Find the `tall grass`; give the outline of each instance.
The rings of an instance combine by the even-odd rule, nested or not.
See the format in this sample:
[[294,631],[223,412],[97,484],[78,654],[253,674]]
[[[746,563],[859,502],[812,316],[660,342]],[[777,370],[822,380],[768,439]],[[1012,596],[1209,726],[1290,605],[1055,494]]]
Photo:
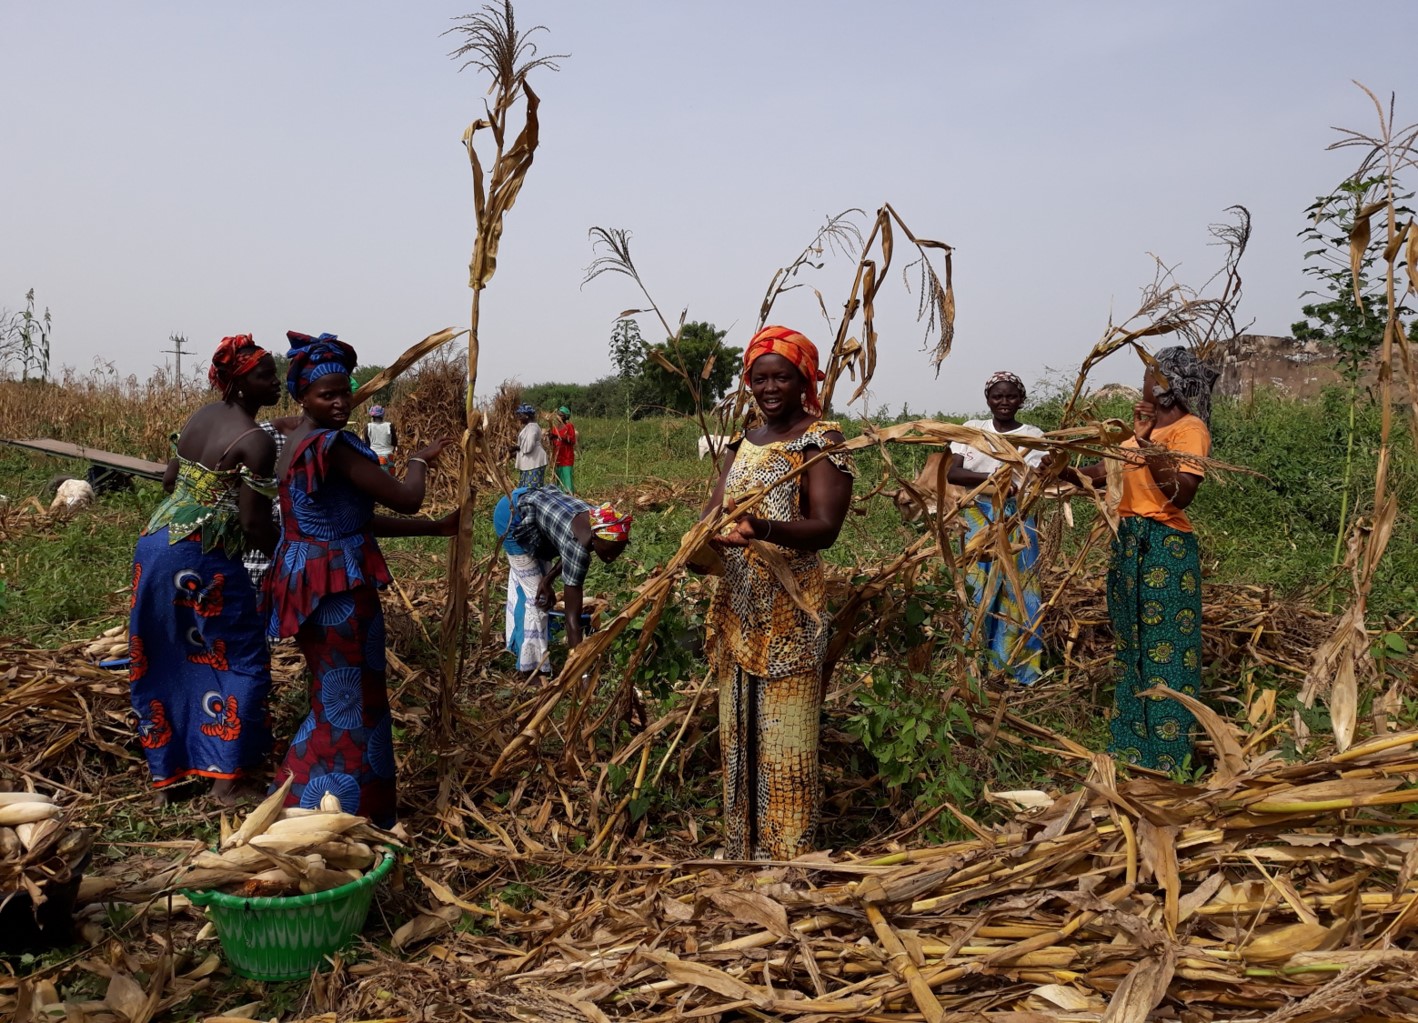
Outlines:
[[211,394],[189,385],[180,389],[172,376],[160,371],[144,382],[133,376],[121,376],[109,369],[80,375],[67,367],[58,381],[0,379],[0,435],[9,438],[47,438],[83,444],[156,461],[167,460],[170,433],[180,428],[192,411],[211,399]]

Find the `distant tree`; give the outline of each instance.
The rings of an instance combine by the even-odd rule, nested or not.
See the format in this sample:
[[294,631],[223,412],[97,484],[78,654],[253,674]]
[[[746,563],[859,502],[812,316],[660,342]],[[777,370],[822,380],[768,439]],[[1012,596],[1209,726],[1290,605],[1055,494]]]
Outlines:
[[612,363],[616,370],[616,375],[625,380],[632,379],[640,374],[646,355],[647,346],[642,338],[637,321],[628,317],[617,320],[612,330],[609,349]]
[[610,355],[617,372],[588,385],[540,382],[524,389],[523,397],[540,408],[552,408],[565,402],[581,417],[623,416],[629,419],[669,411],[692,415],[695,409],[693,393],[686,378],[693,378],[705,408],[716,402],[735,381],[742,349],[723,346],[724,332],[705,322],[686,323],[677,344],[671,341],[647,347],[634,320],[625,317],[617,322],[611,336]]
[[[1290,327],[1296,339],[1323,341],[1338,351],[1340,372],[1349,385],[1349,407],[1346,454],[1339,524],[1331,562],[1339,564],[1348,527],[1349,499],[1353,469],[1359,377],[1383,341],[1387,308],[1381,279],[1370,275],[1379,254],[1375,242],[1361,252],[1356,268],[1351,256],[1351,241],[1362,213],[1386,181],[1381,177],[1346,181],[1335,193],[1317,198],[1305,211],[1310,224],[1298,235],[1314,247],[1307,251],[1304,273],[1322,286],[1305,292],[1300,297],[1314,299],[1301,307],[1304,318]],[[1408,207],[1398,207],[1400,214],[1412,214]],[[1366,223],[1358,236],[1368,238]]]
[[545,382],[524,387],[522,394],[523,399],[540,409],[550,410],[564,404],[570,407],[577,419],[596,418],[638,418],[656,411],[652,406],[653,399],[646,394],[647,385],[640,376],[626,380],[613,373],[588,384]]
[[692,322],[684,324],[677,345],[670,339],[649,349],[642,373],[652,402],[669,410],[689,414],[695,411],[694,397],[689,381],[693,380],[700,391],[701,402],[706,409],[719,399],[736,379],[742,349],[723,345],[724,331],[707,322]]
[[1304,319],[1293,324],[1292,332],[1297,339],[1323,341],[1338,350],[1340,372],[1352,385],[1361,375],[1365,364],[1381,344],[1384,326],[1382,283],[1369,275],[1377,255],[1371,247],[1361,255],[1357,288],[1350,256],[1350,236],[1368,194],[1383,181],[1379,177],[1361,181],[1346,181],[1336,193],[1318,198],[1305,211],[1310,224],[1299,236],[1313,246],[1305,255],[1307,262],[1304,273],[1319,283],[1322,289],[1307,290],[1300,297],[1313,299],[1301,306]]
[[[550,382],[543,382],[523,387],[521,400],[543,411],[553,410],[562,405],[568,405],[576,416],[598,416],[605,413],[598,411],[591,411],[588,407],[587,391],[591,385],[576,383]],[[611,415],[619,414],[620,408],[611,410]],[[618,378],[608,377],[613,380]]]
[[289,358],[277,351],[271,352],[276,368],[277,379],[284,382],[286,379],[289,368]]

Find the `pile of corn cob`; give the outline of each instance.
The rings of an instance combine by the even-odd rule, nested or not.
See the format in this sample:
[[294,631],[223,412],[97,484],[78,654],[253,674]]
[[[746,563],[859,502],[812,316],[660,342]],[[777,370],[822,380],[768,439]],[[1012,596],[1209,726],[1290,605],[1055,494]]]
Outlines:
[[82,653],[85,658],[91,661],[100,661],[129,656],[129,641],[127,624],[123,624],[108,629],[92,641],[83,646]]
[[0,792],[0,904],[21,890],[28,893],[32,906],[37,908],[47,900],[46,888],[50,885],[67,883],[79,869],[93,844],[94,834],[91,829],[71,827],[62,809],[48,796],[33,791]]
[[379,846],[400,844],[395,836],[373,826],[366,818],[344,812],[336,795],[326,792],[318,808],[288,808],[283,805],[290,786],[290,780],[265,799],[234,829],[223,817],[221,839],[216,851],[200,851],[174,882],[177,887],[199,890],[215,889],[246,897],[304,894],[328,890],[358,879],[377,862]]

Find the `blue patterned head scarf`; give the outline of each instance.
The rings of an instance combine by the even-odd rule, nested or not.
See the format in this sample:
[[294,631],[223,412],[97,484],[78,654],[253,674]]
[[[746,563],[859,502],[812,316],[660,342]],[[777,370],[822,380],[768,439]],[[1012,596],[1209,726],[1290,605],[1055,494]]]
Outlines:
[[532,405],[528,403],[522,403],[515,409],[515,413],[519,416],[534,417],[536,414],[536,408]]
[[1157,392],[1158,404],[1166,408],[1178,403],[1186,411],[1197,416],[1209,425],[1211,416],[1211,392],[1219,376],[1217,371],[1199,359],[1191,349],[1183,346],[1173,346],[1160,350],[1154,358],[1168,385],[1165,389],[1159,388]]
[[319,377],[334,373],[351,374],[357,365],[357,354],[351,346],[339,340],[337,335],[324,333],[316,337],[288,330],[287,337],[291,347],[287,354],[290,361],[286,379],[287,389],[292,398],[297,398]]

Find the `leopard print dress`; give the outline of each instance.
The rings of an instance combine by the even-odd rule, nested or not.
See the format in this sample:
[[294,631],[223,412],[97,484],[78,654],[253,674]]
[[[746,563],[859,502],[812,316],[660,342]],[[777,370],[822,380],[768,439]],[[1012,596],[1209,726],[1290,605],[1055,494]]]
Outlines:
[[[821,672],[828,636],[824,573],[819,555],[761,542],[746,548],[723,548],[725,570],[713,595],[707,620],[707,649],[720,683],[720,740],[723,768],[727,855],[733,858],[790,859],[810,850],[818,813],[818,739]],[[783,479],[832,442],[827,435],[839,430],[838,423],[817,421],[796,439],[759,446],[741,437],[731,444],[735,457],[726,479],[725,496],[740,500],[765,488],[772,488],[756,509],[756,517],[784,523],[802,519],[801,477]],[[837,452],[828,458],[839,471],[855,476],[849,455]],[[796,598],[779,578],[785,570],[795,583]]]

